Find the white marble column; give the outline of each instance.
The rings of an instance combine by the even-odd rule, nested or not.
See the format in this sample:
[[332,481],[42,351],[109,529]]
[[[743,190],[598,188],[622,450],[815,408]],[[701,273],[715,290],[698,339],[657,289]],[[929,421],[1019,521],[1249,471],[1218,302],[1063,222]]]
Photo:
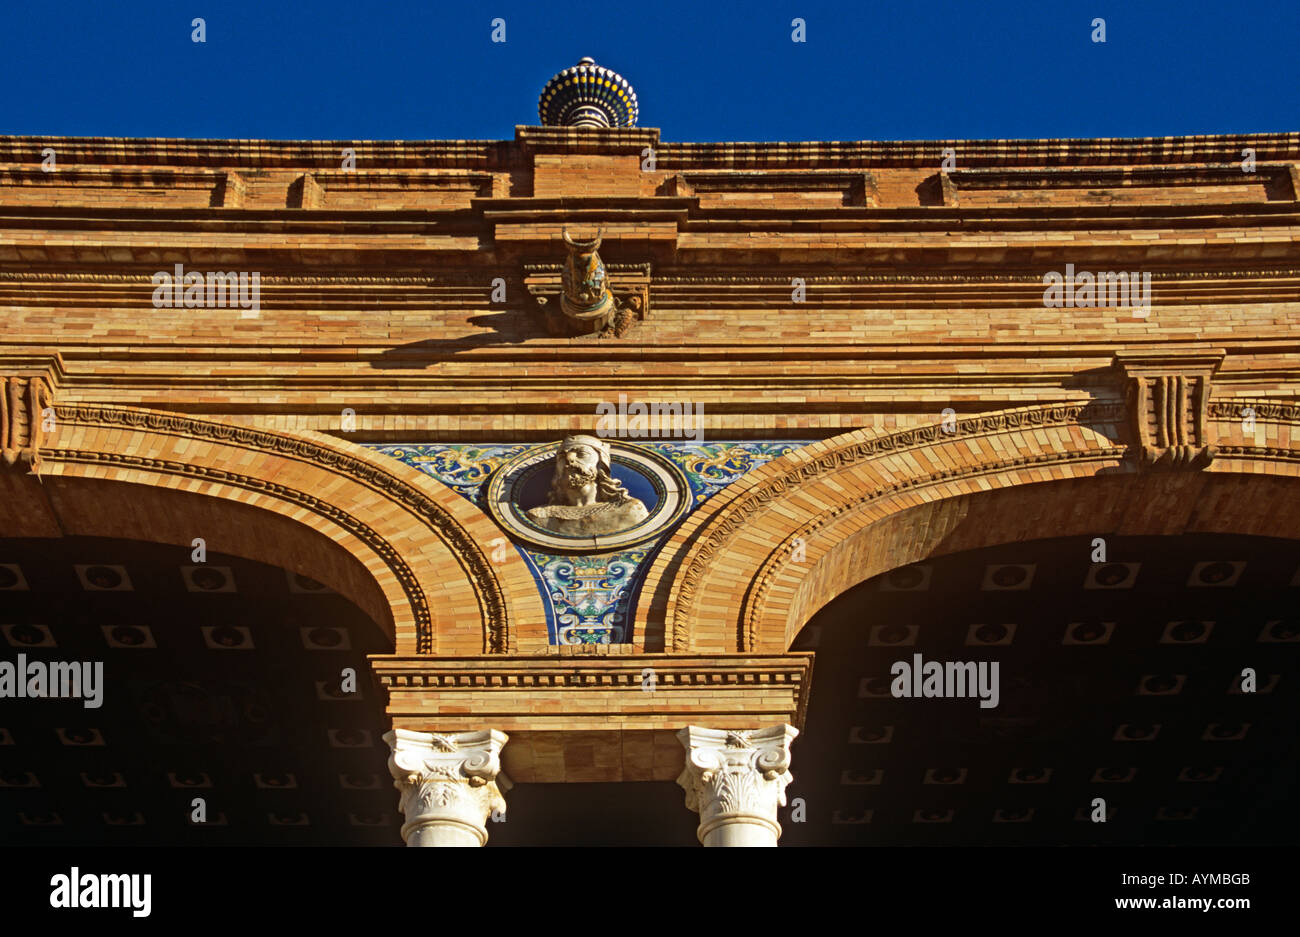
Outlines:
[[483,846],[488,839],[487,822],[504,819],[505,803],[502,792],[510,789],[510,781],[500,771],[500,753],[509,736],[497,730],[440,734],[397,729],[383,735],[392,750],[388,764],[401,797],[399,806],[406,818],[400,833],[408,846]]
[[693,726],[682,729],[677,735],[686,750],[686,766],[677,782],[686,790],[686,805],[701,816],[697,835],[704,846],[776,846],[781,830],[778,820],[778,808],[786,803],[785,789],[793,779],[790,773],[790,743],[799,733],[793,726],[783,724],[755,730],[717,730]]

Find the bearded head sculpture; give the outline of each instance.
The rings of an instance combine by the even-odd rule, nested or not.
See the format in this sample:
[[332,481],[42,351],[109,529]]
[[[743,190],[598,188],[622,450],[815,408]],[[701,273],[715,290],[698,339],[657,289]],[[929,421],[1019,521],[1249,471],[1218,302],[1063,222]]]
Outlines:
[[643,502],[631,496],[612,475],[609,444],[595,437],[584,435],[564,437],[555,456],[553,473],[546,504],[526,512],[529,519],[553,532],[577,536],[607,534],[625,530],[646,519],[648,512]]

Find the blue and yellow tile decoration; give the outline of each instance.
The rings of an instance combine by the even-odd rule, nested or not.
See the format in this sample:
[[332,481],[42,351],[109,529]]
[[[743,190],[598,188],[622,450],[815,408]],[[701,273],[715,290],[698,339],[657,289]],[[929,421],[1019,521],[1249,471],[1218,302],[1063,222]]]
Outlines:
[[[631,549],[605,554],[564,556],[515,545],[532,570],[546,607],[548,632],[552,643],[575,644],[624,643],[630,640],[629,623],[633,619],[641,583],[659,549],[672,532],[668,529],[656,540]],[[691,488],[693,509],[750,471],[812,441],[635,442],[674,461],[685,473]],[[425,444],[371,445],[367,448],[389,455],[445,484],[470,501],[485,508],[483,500],[487,479],[496,468],[520,453],[532,448],[533,444]]]

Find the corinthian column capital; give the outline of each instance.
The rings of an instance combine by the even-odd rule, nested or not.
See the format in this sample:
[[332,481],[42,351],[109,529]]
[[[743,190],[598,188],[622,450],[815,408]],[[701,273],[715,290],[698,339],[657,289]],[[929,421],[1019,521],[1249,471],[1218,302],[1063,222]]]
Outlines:
[[698,837],[705,846],[775,846],[781,831],[777,816],[777,809],[786,803],[785,790],[793,778],[789,770],[791,762],[790,743],[799,733],[794,727],[783,724],[756,730],[719,730],[689,726],[678,732],[678,737],[687,751],[686,766],[677,781],[686,791],[686,806],[700,815]]
[[481,846],[487,842],[487,818],[504,819],[505,803],[502,792],[512,785],[500,771],[500,753],[509,736],[496,730],[439,734],[397,729],[383,735],[391,749],[388,765],[401,796],[400,807],[406,819],[401,831],[407,846]]

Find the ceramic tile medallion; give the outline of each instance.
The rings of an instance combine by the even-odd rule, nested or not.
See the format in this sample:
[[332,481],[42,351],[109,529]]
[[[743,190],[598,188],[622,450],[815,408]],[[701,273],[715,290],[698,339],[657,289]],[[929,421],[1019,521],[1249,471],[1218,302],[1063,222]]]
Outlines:
[[481,507],[498,522],[530,565],[545,600],[552,643],[623,643],[632,639],[626,625],[634,616],[637,592],[658,548],[681,520],[701,503],[758,466],[809,443],[798,441],[729,442],[635,442],[578,435],[542,444],[425,444],[369,446],[433,477]]

